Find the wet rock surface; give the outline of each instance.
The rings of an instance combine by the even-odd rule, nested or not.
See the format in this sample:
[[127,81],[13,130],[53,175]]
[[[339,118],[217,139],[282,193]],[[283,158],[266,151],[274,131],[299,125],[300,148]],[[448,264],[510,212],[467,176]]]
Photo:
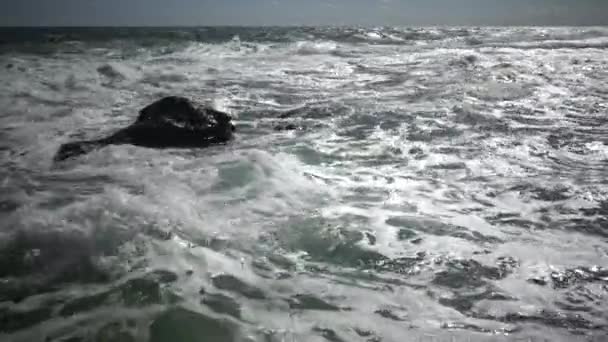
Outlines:
[[[119,144],[132,144],[138,146],[154,148],[194,148],[207,147],[213,144],[225,143],[230,140],[235,129],[229,115],[211,108],[199,107],[186,97],[170,96],[161,99],[147,106],[140,111],[136,122],[108,137],[97,140],[71,142],[61,146],[55,157],[55,161],[60,161],[90,152],[108,145]],[[100,70],[111,77],[115,78],[122,75],[114,73],[112,68],[105,67]]]

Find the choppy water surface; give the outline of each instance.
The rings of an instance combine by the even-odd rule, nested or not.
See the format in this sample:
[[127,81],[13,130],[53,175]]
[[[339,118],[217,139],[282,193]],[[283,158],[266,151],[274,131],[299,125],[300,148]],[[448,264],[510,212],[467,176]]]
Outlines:
[[[521,339],[560,341],[606,340],[608,329],[608,28],[428,28],[424,29],[294,28],[288,29],[202,28],[198,29],[125,29],[1,30],[0,57],[0,341],[415,341],[419,339],[501,341]],[[239,134],[233,143],[202,150],[157,150],[128,146],[111,146],[74,160],[53,165],[52,158],[60,144],[75,139],[100,137],[133,121],[140,108],[164,95],[184,95],[234,114]],[[274,131],[275,125],[299,126],[297,131]]]

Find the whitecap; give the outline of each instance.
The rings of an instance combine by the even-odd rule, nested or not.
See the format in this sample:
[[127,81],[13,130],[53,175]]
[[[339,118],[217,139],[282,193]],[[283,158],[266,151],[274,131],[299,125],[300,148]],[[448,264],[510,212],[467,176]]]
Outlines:
[[325,41],[317,42],[302,41],[295,44],[295,53],[302,55],[306,55],[327,54],[333,52],[337,49],[337,44],[334,42]]
[[504,47],[522,49],[549,49],[553,50],[558,49],[608,49],[608,38],[602,37],[594,38],[578,40],[550,40],[526,42],[519,42],[504,44],[491,44],[495,47]]

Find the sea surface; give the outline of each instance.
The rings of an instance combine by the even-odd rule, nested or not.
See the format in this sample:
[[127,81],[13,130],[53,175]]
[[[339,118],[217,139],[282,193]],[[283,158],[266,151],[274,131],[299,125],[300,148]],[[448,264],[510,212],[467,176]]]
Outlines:
[[[298,342],[511,341],[608,341],[608,27],[399,28],[271,28],[0,28],[0,341]],[[103,137],[134,121],[140,108],[166,95],[181,95],[232,114],[237,128],[235,141],[205,149],[151,149],[127,145],[111,146],[56,164],[52,159],[62,142]]]

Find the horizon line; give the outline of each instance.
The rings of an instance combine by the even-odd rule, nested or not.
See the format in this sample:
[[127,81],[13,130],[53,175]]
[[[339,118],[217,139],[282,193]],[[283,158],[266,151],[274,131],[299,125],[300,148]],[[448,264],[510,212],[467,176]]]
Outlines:
[[439,24],[417,25],[384,25],[340,24],[316,25],[304,24],[282,25],[240,25],[233,24],[211,25],[4,25],[0,24],[0,28],[16,28],[20,29],[27,28],[299,28],[308,28],[331,27],[339,28],[344,27],[377,28],[434,28],[441,27],[464,28],[487,28],[518,27],[522,28],[531,27],[544,27],[548,28],[573,27],[603,27],[608,28],[608,24],[555,24],[551,25],[535,24],[500,24],[484,25],[462,24]]

